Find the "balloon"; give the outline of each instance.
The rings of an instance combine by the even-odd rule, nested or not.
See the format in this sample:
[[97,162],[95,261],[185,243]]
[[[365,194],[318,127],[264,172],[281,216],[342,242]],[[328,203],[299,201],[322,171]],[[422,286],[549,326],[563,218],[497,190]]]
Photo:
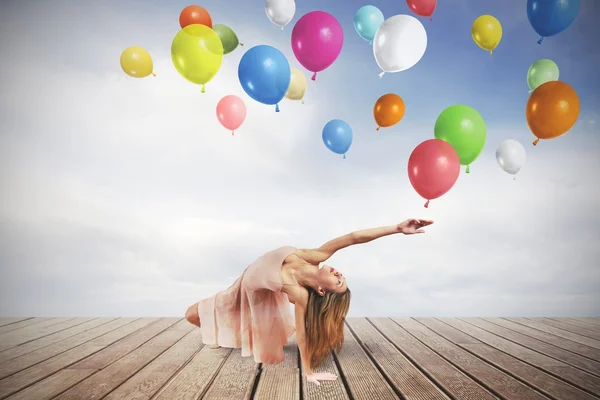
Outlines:
[[530,93],[538,87],[544,83],[551,81],[557,81],[559,78],[559,69],[557,65],[554,61],[547,59],[539,59],[532,64],[529,69],[527,75],[527,82],[530,89]]
[[225,25],[221,24],[215,24],[212,28],[217,34],[220,38],[224,49],[224,54],[229,54],[239,46],[237,45],[244,46],[240,43],[236,34],[231,28]]
[[353,137],[352,128],[344,121],[339,119],[335,119],[328,122],[324,127],[322,133],[322,138],[327,148],[331,151],[338,154],[343,154],[345,159],[345,154],[351,146]]
[[287,91],[285,97],[292,100],[302,100],[302,103],[304,103],[303,99],[306,89],[307,85],[307,81],[305,76],[299,69],[295,68],[291,68],[291,80]]
[[238,78],[245,92],[252,98],[261,103],[271,105],[276,105],[276,111],[279,112],[279,103],[282,99],[287,91],[291,80],[291,70],[287,58],[277,49],[267,45],[259,45],[253,47],[246,52],[240,61],[238,68]]
[[429,19],[432,20],[431,16],[435,10],[437,4],[437,0],[406,0],[407,4],[412,11],[419,16],[430,17]]
[[493,50],[497,47],[501,40],[502,36],[502,27],[499,21],[494,17],[490,15],[481,15],[472,23],[472,37],[476,44],[481,48],[488,51],[492,54]]
[[216,75],[220,68],[222,61],[224,52],[222,43],[217,33],[207,26],[199,24],[186,25],[187,26],[179,31],[173,40],[171,48],[171,52],[172,60],[177,71],[186,79],[191,82],[202,86],[202,93],[205,93],[205,85]]
[[529,127],[532,132],[537,138],[533,143],[535,145],[542,139],[550,139],[558,137],[564,134],[572,128],[578,118],[580,110],[580,102],[576,91],[569,85],[560,81],[550,81],[541,85],[533,91],[527,103],[526,110],[526,116]]
[[568,28],[575,20],[579,11],[580,5],[580,0],[527,0],[527,15],[530,23],[533,28],[541,37],[538,41],[538,45],[542,43],[544,37],[549,37],[557,35]]
[[384,20],[384,14],[376,7],[371,5],[367,5],[360,8],[356,13],[354,17],[354,26],[356,31],[360,37],[368,41],[372,42],[373,39],[377,30]]
[[398,123],[404,115],[405,111],[405,105],[401,97],[395,94],[390,93],[382,96],[376,101],[373,112],[375,120],[378,126],[376,130],[379,131],[380,127],[390,127]]
[[295,25],[292,32],[291,41],[292,49],[297,60],[309,71],[313,72],[312,80],[316,79],[317,72],[322,71],[332,65],[339,55],[343,46],[344,36],[342,28],[340,24],[332,15],[322,11],[314,11],[306,14],[299,19]]
[[469,165],[475,161],[483,149],[486,141],[486,126],[484,121],[480,114],[474,109],[468,106],[467,105],[453,105],[445,109],[438,117],[435,124],[434,131],[435,138],[443,140],[451,144],[456,151],[460,160],[460,164],[467,166],[466,173],[470,172]]
[[525,149],[521,143],[513,139],[509,139],[502,142],[496,150],[496,158],[498,163],[503,170],[508,173],[516,176],[516,175],[525,164],[526,158],[526,153]]
[[281,30],[292,20],[295,14],[296,8],[295,0],[265,0],[265,9],[267,16],[272,23],[276,25],[281,27]]
[[151,75],[156,76],[153,72],[153,62],[149,53],[143,48],[137,46],[133,46],[125,49],[122,53],[120,59],[120,65],[124,72],[128,75],[135,78],[142,78]]
[[409,158],[408,165],[408,172],[410,183],[418,194],[426,200],[425,207],[428,208],[430,200],[438,198],[446,193],[453,187],[457,180],[460,172],[460,163],[458,155],[453,147],[448,143],[442,140],[436,139],[430,139],[421,143],[414,149]]
[[212,19],[210,15],[207,10],[200,6],[195,5],[191,5],[184,8],[180,14],[179,20],[181,28],[184,28],[189,25],[198,24],[204,25],[212,29]]
[[242,99],[234,95],[227,95],[220,100],[216,108],[217,117],[222,126],[232,131],[232,135],[234,135],[234,131],[239,128],[246,118],[246,106]]
[[400,72],[408,69],[415,65],[424,55],[427,45],[427,35],[422,23],[410,15],[394,15],[383,22],[376,33],[373,43],[373,51],[375,59],[377,63],[383,72],[379,74],[380,79],[387,72]]

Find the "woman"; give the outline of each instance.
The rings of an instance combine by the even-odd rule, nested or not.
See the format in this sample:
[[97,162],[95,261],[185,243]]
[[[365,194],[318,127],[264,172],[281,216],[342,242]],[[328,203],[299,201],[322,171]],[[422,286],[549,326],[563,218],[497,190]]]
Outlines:
[[[318,385],[320,381],[337,379],[336,375],[325,373],[314,373],[313,369],[322,363],[332,349],[340,352],[344,338],[344,321],[349,308],[351,295],[344,277],[340,272],[329,266],[318,267],[319,263],[326,261],[337,251],[349,246],[368,242],[384,236],[398,233],[409,234],[424,233],[423,227],[431,225],[434,221],[411,219],[396,225],[358,231],[336,238],[315,249],[299,249],[292,247],[282,247],[264,254],[251,264],[229,288],[190,306],[186,312],[186,320],[202,329],[203,342],[213,348],[217,347],[242,348],[242,356],[254,355],[256,363],[276,364],[284,360],[283,346],[287,345],[287,338],[295,332],[300,354],[302,367],[308,381]],[[288,303],[295,305],[294,316]]]

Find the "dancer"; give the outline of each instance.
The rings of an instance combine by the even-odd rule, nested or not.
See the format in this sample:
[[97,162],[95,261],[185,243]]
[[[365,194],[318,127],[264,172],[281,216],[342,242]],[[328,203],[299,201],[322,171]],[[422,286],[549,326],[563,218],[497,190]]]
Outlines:
[[[319,385],[319,381],[334,380],[338,376],[328,373],[316,373],[312,370],[320,365],[332,350],[341,351],[344,339],[344,321],[349,309],[351,294],[344,276],[333,267],[318,265],[328,259],[337,251],[352,245],[366,243],[381,237],[397,233],[410,234],[424,233],[423,227],[431,225],[434,221],[410,219],[396,225],[356,231],[329,241],[317,249],[300,249],[288,246],[279,248],[266,253],[253,262],[229,288],[190,306],[185,315],[187,321],[201,328],[203,342],[211,347],[241,348],[242,356],[253,356],[256,363],[275,364],[285,360],[283,347],[288,344],[288,337],[295,332],[303,371],[308,381]],[[294,304],[294,313],[288,303]]]

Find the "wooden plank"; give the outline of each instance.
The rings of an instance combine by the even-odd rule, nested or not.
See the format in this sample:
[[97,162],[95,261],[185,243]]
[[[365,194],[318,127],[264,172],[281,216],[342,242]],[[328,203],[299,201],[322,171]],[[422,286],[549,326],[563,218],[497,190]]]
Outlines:
[[379,331],[398,348],[410,360],[415,364],[434,382],[443,389],[446,393],[455,398],[484,400],[485,399],[497,399],[497,397],[481,386],[464,373],[415,338],[389,318],[374,318],[370,319]]
[[531,320],[537,321],[550,326],[583,336],[596,340],[598,345],[600,346],[600,333],[592,330],[579,327],[570,324],[563,321],[546,318],[528,318]]
[[95,318],[56,318],[32,326],[23,328],[3,334],[0,340],[0,351],[3,351],[12,347],[58,332],[83,323]]
[[[592,330],[598,332],[600,332],[600,325],[597,324],[586,320],[581,318],[561,318],[561,320],[573,325]],[[554,319],[556,318],[551,318]]]
[[284,347],[285,360],[278,364],[262,364],[262,369],[259,382],[254,397],[255,400],[285,399],[296,400],[300,400],[300,371],[298,367],[298,350],[294,335],[288,339],[288,345]]
[[425,318],[417,318],[418,321],[443,337],[462,348],[491,364],[497,368],[514,377],[554,399],[561,400],[591,400],[595,398],[589,394],[562,381],[530,365],[499,350],[490,346],[443,322],[446,318],[441,319]]
[[591,347],[597,350],[600,350],[600,344],[596,340],[583,336],[574,333],[568,332],[558,328],[553,327],[543,323],[525,318],[514,318],[506,318],[509,320],[520,324],[526,326],[566,339]]
[[341,351],[335,355],[339,364],[348,386],[351,396],[355,400],[368,400],[372,399],[385,400],[394,400],[399,397],[378,370],[347,326],[345,326],[344,337],[344,345]]
[[491,323],[482,319],[476,318],[461,318],[461,319],[489,332],[514,342],[543,354],[561,361],[595,375],[600,376],[600,363],[559,348],[538,340]]
[[347,318],[346,320],[349,328],[355,336],[357,340],[377,364],[382,372],[397,391],[401,394],[404,399],[409,400],[416,399],[420,400],[429,399],[449,399],[449,398],[397,349],[375,330],[367,320],[363,318]]
[[306,382],[306,378],[302,373],[302,390],[304,399],[315,400],[326,400],[330,399],[341,400],[346,400],[350,399],[342,378],[342,372],[338,368],[334,361],[335,355],[330,354],[320,366],[314,369],[315,372],[324,372],[333,373],[339,377],[335,381],[321,382],[319,386]]
[[32,317],[2,317],[4,318],[0,318],[0,327],[6,326],[12,324],[22,321],[30,319],[32,319]]
[[443,321],[452,326],[485,343],[541,369],[582,389],[592,393],[600,393],[600,378],[577,369],[562,362],[544,355],[520,345],[499,337],[484,330],[457,318],[444,318]]
[[600,350],[575,342],[558,337],[549,333],[543,332],[527,326],[522,325],[504,318],[483,318],[484,320],[539,340],[580,355],[596,361],[600,361]]
[[194,356],[192,360],[179,371],[163,389],[158,392],[154,399],[159,400],[194,400],[202,398],[208,389],[210,385],[230,354],[233,349],[225,348],[212,349],[208,346],[202,345],[201,350]]
[[[42,380],[59,371],[64,374],[74,374],[68,371],[64,373],[61,370],[74,364],[88,356],[99,352],[104,353],[111,353],[113,349],[121,350],[120,355],[122,351],[121,342],[139,341],[147,336],[152,337],[173,323],[172,319],[145,319],[140,319],[67,351],[8,377],[0,380],[0,400],[38,382],[41,382],[33,387],[34,392],[40,386],[45,386]],[[47,392],[60,393],[64,388],[46,387]],[[89,368],[93,370],[99,369],[93,366]],[[27,399],[29,395],[24,395],[22,399]]]
[[[38,352],[29,356],[30,361],[27,365],[27,367],[75,346],[84,342],[77,343],[77,339],[88,337],[97,332],[103,332],[97,335],[108,332],[99,327],[112,321],[117,321],[113,318],[98,318],[62,331],[22,344],[16,347],[11,348],[0,353],[0,378],[7,376],[3,371],[8,360],[12,360],[10,369],[14,371],[17,365],[22,363],[25,358],[16,359],[30,353]],[[115,329],[125,323],[133,321],[135,319],[123,319],[122,321],[108,326],[115,326]],[[45,358],[42,355],[52,354]],[[72,347],[68,347],[71,343]]]
[[431,330],[416,320],[411,318],[394,318],[392,319],[408,332],[449,362],[476,381],[479,382],[492,392],[501,398],[541,400],[549,398],[527,386],[518,380],[485,362]]
[[6,325],[0,327],[0,344],[2,341],[2,334],[18,329],[39,323],[50,320],[55,318],[32,318],[26,319],[21,321]]
[[249,400],[251,395],[255,380],[259,372],[259,364],[256,364],[252,356],[242,358],[240,349],[234,349],[229,355],[210,386],[207,392],[204,394],[203,399]]
[[[109,400],[110,399],[145,400],[149,399],[159,391],[180,369],[185,364],[195,355],[202,346],[201,337],[201,329],[192,329],[193,325],[189,325],[190,332],[143,368],[133,376],[103,399]],[[123,359],[115,363],[115,367],[120,362],[125,359]],[[144,345],[139,350],[144,352]]]

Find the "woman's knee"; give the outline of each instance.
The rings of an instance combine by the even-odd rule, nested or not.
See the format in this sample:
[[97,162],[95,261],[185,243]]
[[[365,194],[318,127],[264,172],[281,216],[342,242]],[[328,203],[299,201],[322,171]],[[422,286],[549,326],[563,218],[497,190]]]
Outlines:
[[200,321],[198,311],[198,303],[196,303],[192,305],[186,310],[185,317],[188,322],[199,327],[200,327]]

